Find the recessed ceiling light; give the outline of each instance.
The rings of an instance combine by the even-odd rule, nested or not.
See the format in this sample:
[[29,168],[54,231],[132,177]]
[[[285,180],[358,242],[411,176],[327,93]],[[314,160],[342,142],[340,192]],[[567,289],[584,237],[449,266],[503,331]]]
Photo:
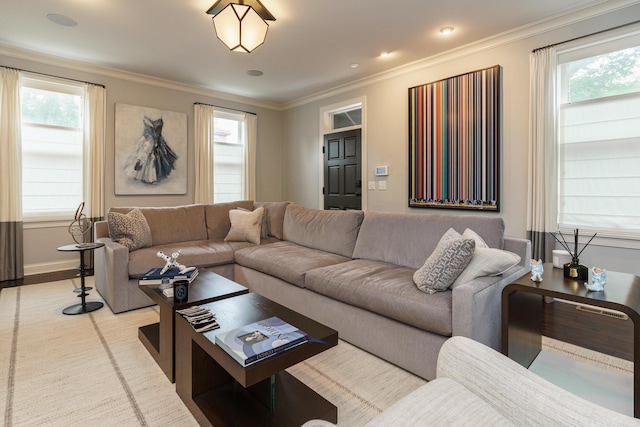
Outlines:
[[60,14],[50,13],[51,14],[47,14],[47,18],[51,21],[57,24],[64,26],[70,27],[77,26],[77,22],[74,20],[64,15]]
[[452,27],[444,27],[440,29],[440,33],[443,35],[447,35],[451,34],[454,30],[454,28]]
[[262,71],[258,70],[248,70],[247,73],[249,76],[258,77],[263,75],[264,74]]
[[392,54],[389,52],[385,51],[380,54],[380,58],[385,58],[390,56]]
[[353,63],[349,65],[351,66],[350,67],[354,69],[359,67],[359,64],[357,63]]

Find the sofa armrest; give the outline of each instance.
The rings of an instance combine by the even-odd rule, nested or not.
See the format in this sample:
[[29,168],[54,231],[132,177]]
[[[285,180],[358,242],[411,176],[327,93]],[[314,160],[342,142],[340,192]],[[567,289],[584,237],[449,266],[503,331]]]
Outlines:
[[96,221],[94,224],[94,238],[96,239],[111,236],[109,235],[108,222],[105,220],[101,221]]
[[475,341],[462,337],[453,337],[445,342],[440,351],[437,364],[437,377],[444,377],[452,379],[483,399],[505,417],[517,425],[554,425],[558,426],[599,425],[606,426],[639,425],[638,420],[613,411],[587,401],[543,379],[502,354]]
[[531,245],[530,240],[522,238],[506,237],[504,239],[504,250],[512,252],[518,254],[521,258],[519,265],[530,271],[530,261],[532,256]]
[[479,277],[469,282],[458,285],[452,288],[452,335],[459,335],[474,339],[497,350],[500,349],[501,339],[501,297],[504,287],[526,274],[530,269],[531,246],[529,240],[509,237],[504,237],[504,249],[514,253],[520,256],[520,263],[498,276]]
[[107,237],[98,237],[95,242],[100,242],[105,244],[102,250],[95,252],[95,265],[94,269],[96,289],[110,306],[114,312],[118,312],[115,302],[117,298],[116,292],[120,291],[118,284],[125,284],[129,282],[129,249]]

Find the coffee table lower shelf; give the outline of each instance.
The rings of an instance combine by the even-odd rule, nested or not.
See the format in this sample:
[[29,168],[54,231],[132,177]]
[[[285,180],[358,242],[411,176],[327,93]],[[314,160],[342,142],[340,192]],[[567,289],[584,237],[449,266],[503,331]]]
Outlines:
[[[261,388],[262,383],[246,389],[234,381],[207,391],[195,396],[192,401],[197,410],[192,406],[191,410],[202,425],[225,426],[293,426],[299,427],[311,418],[330,420],[337,423],[337,407],[309,388],[290,374],[284,371],[275,375],[275,395],[273,399],[275,408],[271,411],[267,406],[269,402],[263,402],[257,395],[261,394],[268,398]],[[251,392],[258,388],[256,394]],[[200,412],[202,417],[196,415]]]
[[138,331],[138,337],[141,342],[157,363],[159,363],[160,357],[160,326],[159,322],[157,322],[152,324],[140,327]]

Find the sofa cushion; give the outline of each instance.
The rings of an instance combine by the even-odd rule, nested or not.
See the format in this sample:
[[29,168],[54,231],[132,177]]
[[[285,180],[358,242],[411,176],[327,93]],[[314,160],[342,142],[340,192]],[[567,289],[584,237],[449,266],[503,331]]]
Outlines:
[[207,236],[208,239],[224,239],[230,229],[231,223],[229,217],[229,211],[232,209],[242,208],[248,210],[253,210],[253,201],[235,201],[233,202],[217,203],[215,204],[205,205],[205,212]]
[[431,294],[447,290],[470,262],[473,256],[475,245],[474,239],[465,239],[453,229],[449,229],[441,238],[436,248],[421,267],[413,274],[413,281],[421,291]]
[[461,233],[468,227],[478,233],[490,247],[502,249],[504,244],[504,223],[501,217],[486,217],[477,215],[461,216],[438,214],[416,214],[394,213],[367,211],[364,216],[352,258],[370,259],[403,266],[416,270],[422,266],[426,259],[436,247],[440,238],[450,227]]
[[307,247],[348,257],[352,257],[359,230],[363,217],[363,211],[341,211],[312,209],[293,204],[287,206],[285,214],[283,236],[285,240]]
[[133,209],[128,213],[108,212],[108,222],[109,234],[112,240],[126,247],[131,251],[150,246],[152,245],[152,240],[151,231],[144,215],[139,209]]
[[[151,207],[139,208],[144,215],[151,230],[153,245],[159,245],[177,242],[181,242],[206,239],[207,233],[204,213],[204,205],[197,204],[172,207]],[[134,208],[111,208],[110,211],[125,213]]]
[[233,209],[229,211],[229,216],[231,225],[228,233],[224,239],[226,241],[244,241],[260,245],[262,221],[264,210],[261,206],[254,211],[249,211],[242,209]]
[[410,325],[442,335],[449,336],[452,330],[452,299],[450,291],[429,295],[417,289],[412,279],[414,271],[407,268],[380,262],[367,260],[354,260],[344,263],[307,271],[305,285],[308,289],[336,300],[374,312]]
[[[275,237],[283,241],[283,225],[286,208],[291,202],[286,201],[284,202],[254,202],[254,209],[261,207],[265,207],[265,215],[264,215],[267,227],[267,237],[269,237]],[[266,237],[260,236],[264,239]]]
[[235,263],[281,279],[301,287],[305,287],[305,273],[310,270],[321,267],[339,264],[350,260],[346,257],[302,246],[286,241],[281,241],[271,244],[244,248],[235,252]]
[[182,242],[155,246],[138,250],[129,254],[129,276],[133,278],[139,278],[151,268],[163,267],[165,263],[161,258],[157,257],[157,252],[161,251],[167,254],[180,250],[180,255],[177,261],[181,264],[188,266],[205,267],[233,263],[234,256],[234,252],[231,246],[220,239],[216,240],[203,240],[187,242]]

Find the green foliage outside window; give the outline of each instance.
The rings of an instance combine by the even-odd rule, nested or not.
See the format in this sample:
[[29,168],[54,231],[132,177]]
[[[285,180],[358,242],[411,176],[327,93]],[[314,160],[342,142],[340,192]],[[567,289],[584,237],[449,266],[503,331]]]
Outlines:
[[565,71],[568,82],[568,102],[577,102],[604,97],[636,92],[640,92],[640,47],[635,47],[622,50],[567,63]]
[[75,95],[48,91],[27,87],[23,87],[21,94],[22,114],[22,120],[25,122],[73,128],[81,128],[81,97]]

